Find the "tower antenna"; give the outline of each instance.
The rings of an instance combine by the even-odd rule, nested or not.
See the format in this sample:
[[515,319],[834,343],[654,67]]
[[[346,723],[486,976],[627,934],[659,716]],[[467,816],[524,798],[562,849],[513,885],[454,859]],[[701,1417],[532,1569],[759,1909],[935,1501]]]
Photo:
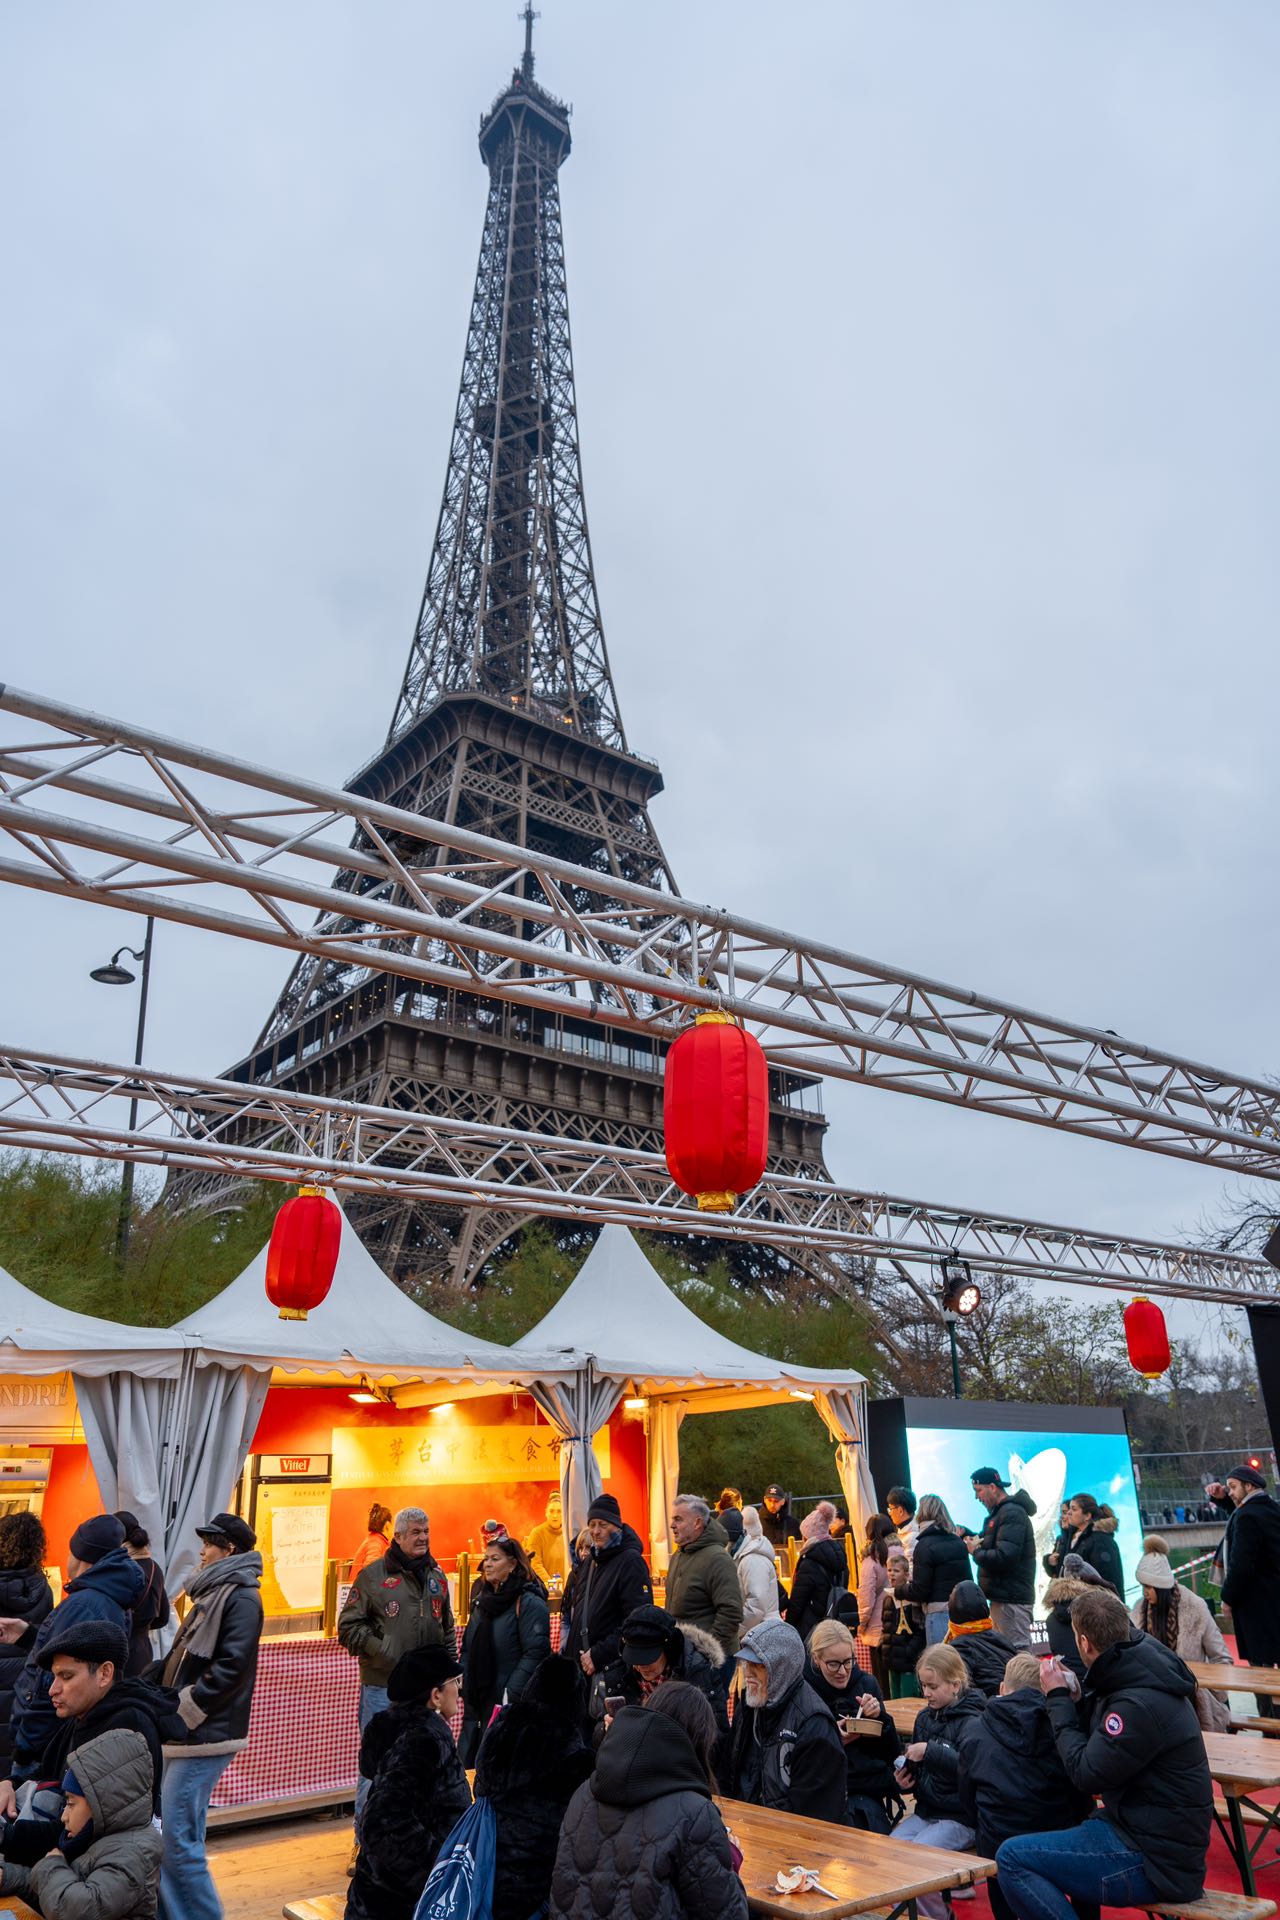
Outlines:
[[526,6],[518,17],[525,22],[525,42],[521,67],[522,77],[527,81],[532,81],[534,73],[534,59],[532,41],[534,21],[541,16],[533,8],[530,0],[526,0]]

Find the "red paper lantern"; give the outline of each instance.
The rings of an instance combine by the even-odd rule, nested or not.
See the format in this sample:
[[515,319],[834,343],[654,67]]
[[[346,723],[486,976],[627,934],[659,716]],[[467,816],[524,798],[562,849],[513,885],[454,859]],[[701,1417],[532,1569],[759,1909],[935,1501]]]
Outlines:
[[306,1320],[310,1311],[321,1304],[330,1290],[338,1258],[342,1225],[340,1209],[318,1187],[304,1187],[297,1196],[283,1203],[275,1218],[266,1256],[266,1295],[284,1320]]
[[1158,1378],[1170,1367],[1171,1355],[1166,1322],[1161,1308],[1145,1297],[1138,1297],[1127,1306],[1123,1315],[1129,1360],[1136,1371],[1149,1381]]
[[683,1032],[666,1055],[664,1097],[665,1155],[669,1173],[683,1192],[696,1196],[700,1211],[731,1212],[739,1195],[753,1189],[765,1171],[768,1143],[768,1065],[760,1043],[727,1014],[710,1012],[699,1014],[694,1026]]

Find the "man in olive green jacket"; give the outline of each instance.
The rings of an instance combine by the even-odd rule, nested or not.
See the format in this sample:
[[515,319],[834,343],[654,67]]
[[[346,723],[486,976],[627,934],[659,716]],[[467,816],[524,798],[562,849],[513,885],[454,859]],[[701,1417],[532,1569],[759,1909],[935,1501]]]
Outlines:
[[[400,1656],[414,1648],[439,1644],[456,1653],[456,1636],[447,1578],[429,1551],[429,1519],[421,1508],[405,1508],[394,1517],[392,1541],[383,1556],[368,1563],[357,1576],[338,1619],[337,1635],[343,1646],[359,1659],[361,1686],[358,1720],[361,1734],[375,1714],[388,1707],[387,1682]],[[362,1777],[356,1791],[356,1839],[370,1782]]]
[[744,1610],[740,1584],[728,1547],[728,1537],[720,1523],[712,1517],[708,1503],[695,1496],[679,1495],[672,1505],[672,1534],[678,1545],[668,1568],[664,1602],[666,1611],[679,1623],[688,1623],[712,1634],[730,1658],[737,1652]]

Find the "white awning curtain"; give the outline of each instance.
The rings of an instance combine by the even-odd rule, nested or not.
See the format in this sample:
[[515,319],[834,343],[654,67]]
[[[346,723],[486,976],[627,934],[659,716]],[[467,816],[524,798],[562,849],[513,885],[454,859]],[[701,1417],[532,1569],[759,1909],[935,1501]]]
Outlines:
[[836,1466],[859,1553],[865,1536],[866,1521],[878,1510],[867,1450],[867,1395],[865,1381],[854,1387],[819,1391],[815,1396],[815,1405],[828,1431],[836,1442]]
[[597,1379],[589,1361],[575,1375],[565,1380],[531,1381],[528,1391],[561,1437],[560,1471],[565,1537],[571,1544],[585,1524],[590,1503],[604,1488],[592,1443],[594,1434],[606,1425],[622,1398],[624,1387],[615,1381]]
[[171,1593],[180,1591],[198,1563],[199,1542],[194,1531],[214,1513],[225,1510],[251,1444],[270,1385],[270,1372],[248,1367],[197,1366],[195,1354],[188,1354],[177,1379],[138,1378],[126,1372],[110,1376],[73,1376],[91,1460],[106,1509],[132,1510],[149,1533],[153,1551]]

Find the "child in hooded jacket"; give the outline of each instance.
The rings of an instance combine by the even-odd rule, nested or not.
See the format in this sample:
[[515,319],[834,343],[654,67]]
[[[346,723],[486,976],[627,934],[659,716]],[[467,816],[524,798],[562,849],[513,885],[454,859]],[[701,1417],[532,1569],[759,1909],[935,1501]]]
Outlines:
[[[905,1749],[905,1767],[898,1772],[898,1788],[915,1793],[915,1810],[895,1828],[895,1838],[952,1851],[967,1851],[972,1845],[975,1832],[971,1816],[961,1796],[961,1777],[986,1701],[971,1685],[966,1666],[954,1648],[940,1644],[927,1648],[916,1667],[926,1704],[916,1718],[912,1739]],[[917,1909],[930,1920],[943,1920],[946,1909],[941,1894],[920,1896]]]
[[109,1729],[76,1749],[62,1783],[65,1796],[62,1843],[30,1868],[6,1863],[0,1876],[0,1893],[22,1898],[49,1920],[152,1920],[156,1916],[163,1840],[153,1824],[153,1760],[144,1737],[130,1728]]

